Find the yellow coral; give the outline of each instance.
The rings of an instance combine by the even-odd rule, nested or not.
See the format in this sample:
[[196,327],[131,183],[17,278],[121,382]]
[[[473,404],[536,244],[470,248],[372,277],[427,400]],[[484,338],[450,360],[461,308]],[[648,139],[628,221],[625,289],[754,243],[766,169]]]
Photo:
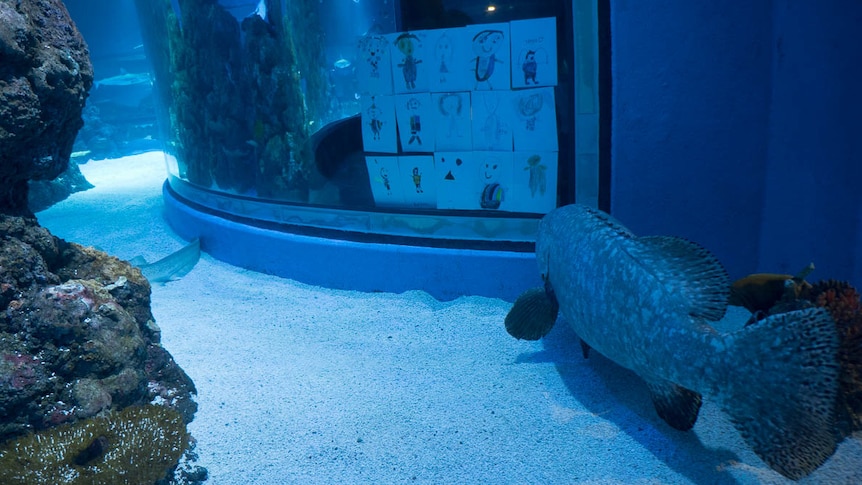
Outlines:
[[0,483],[37,485],[78,484],[97,485],[136,484],[149,485],[166,476],[189,446],[189,435],[179,413],[163,405],[130,406],[120,411],[31,434],[9,442],[0,447]]

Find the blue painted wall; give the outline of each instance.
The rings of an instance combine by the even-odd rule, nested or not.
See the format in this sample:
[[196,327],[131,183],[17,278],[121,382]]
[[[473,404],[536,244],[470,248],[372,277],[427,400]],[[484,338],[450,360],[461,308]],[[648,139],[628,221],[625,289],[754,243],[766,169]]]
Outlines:
[[760,266],[792,272],[813,260],[818,269],[814,276],[852,280],[858,287],[862,287],[862,243],[860,221],[862,212],[862,78],[862,1],[832,1],[820,2],[775,2],[773,21],[772,89],[769,140],[769,151],[760,252]]
[[862,2],[830,1],[715,2],[611,0],[612,64],[612,149],[611,212],[638,234],[676,234],[702,243],[724,262],[733,278],[757,271],[794,273],[812,260],[818,268],[812,278],[850,279],[862,287],[862,141],[860,80],[862,76],[862,44],[858,30],[862,22]]

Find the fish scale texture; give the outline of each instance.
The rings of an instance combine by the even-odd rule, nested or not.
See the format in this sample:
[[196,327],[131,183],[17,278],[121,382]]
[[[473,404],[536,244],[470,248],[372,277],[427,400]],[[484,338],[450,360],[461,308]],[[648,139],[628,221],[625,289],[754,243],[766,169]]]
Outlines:
[[638,238],[607,214],[577,204],[554,210],[542,220],[537,241],[537,264],[556,296],[563,316],[587,345],[644,378],[649,385],[658,414],[676,429],[691,429],[700,407],[700,393],[710,395],[722,405],[748,444],[773,469],[794,480],[805,476],[825,462],[837,448],[837,433],[834,414],[838,388],[838,339],[834,323],[824,310],[798,311],[771,317],[761,324],[723,335],[709,325],[709,319],[720,318],[725,313],[729,291],[728,276],[715,257],[692,242],[673,238]]

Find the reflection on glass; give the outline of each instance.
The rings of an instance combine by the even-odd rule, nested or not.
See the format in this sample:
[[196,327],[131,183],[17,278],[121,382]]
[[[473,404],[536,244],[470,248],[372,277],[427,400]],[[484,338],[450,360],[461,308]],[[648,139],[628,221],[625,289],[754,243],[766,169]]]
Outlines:
[[[570,10],[565,2],[527,2],[489,5],[481,2],[393,2],[389,0],[137,0],[147,57],[151,58],[169,159],[171,186],[191,185],[184,193],[212,191],[220,197],[346,210],[420,214],[437,213],[440,219],[450,216],[535,219],[557,205],[558,185],[569,184],[562,162],[571,156],[571,141],[558,142],[558,133],[572,132]],[[495,176],[481,185],[449,185],[468,188],[476,194],[448,193],[439,186],[451,179],[433,177],[445,160],[462,161],[446,171],[447,176],[461,170],[478,180],[485,172]],[[509,47],[509,36],[529,42],[531,24],[509,24],[512,20],[543,18],[552,29],[543,49]],[[546,89],[528,99],[514,90],[525,88]],[[554,84],[542,86],[543,73],[553,72]],[[545,199],[531,204],[520,199],[524,196]],[[451,106],[452,99],[461,100],[460,111]],[[412,166],[398,168],[397,157]],[[523,179],[523,189],[508,180]],[[469,123],[479,110],[482,120]],[[456,74],[469,69],[470,77]]]

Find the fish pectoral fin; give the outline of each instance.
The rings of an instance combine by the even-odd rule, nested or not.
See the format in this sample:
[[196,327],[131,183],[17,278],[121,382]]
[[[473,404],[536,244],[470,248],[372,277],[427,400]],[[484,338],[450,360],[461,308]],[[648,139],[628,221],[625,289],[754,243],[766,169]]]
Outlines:
[[636,256],[650,268],[656,276],[668,287],[669,292],[679,294],[686,298],[690,315],[710,321],[717,321],[723,318],[727,307],[731,284],[726,270],[717,258],[709,251],[696,243],[682,238],[670,236],[637,237],[638,244],[633,245]]
[[696,422],[702,402],[702,398],[700,394],[669,381],[653,378],[645,378],[653,403],[658,415],[670,426],[678,430],[685,431],[690,430]]
[[505,319],[505,326],[508,333],[517,339],[532,340],[537,340],[545,336],[555,324],[558,314],[559,306],[556,300],[543,287],[529,289],[518,297]]
[[590,345],[582,339],[579,339],[583,357],[586,359],[589,358],[589,354],[591,349]]

